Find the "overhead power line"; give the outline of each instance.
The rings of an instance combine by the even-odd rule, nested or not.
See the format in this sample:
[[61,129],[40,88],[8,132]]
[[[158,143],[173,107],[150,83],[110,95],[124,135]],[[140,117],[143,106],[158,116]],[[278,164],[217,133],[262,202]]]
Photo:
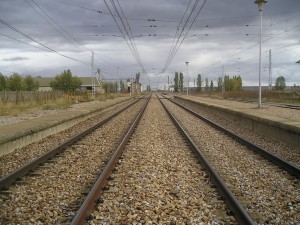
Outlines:
[[134,40],[134,36],[130,27],[130,25],[125,15],[121,6],[117,0],[117,5],[114,0],[110,0],[111,5],[110,7],[106,0],[104,0],[105,3],[117,26],[123,37],[126,41],[127,44],[136,60],[139,66],[143,73],[147,73],[146,72],[143,65],[138,51]]
[[70,3],[63,2],[56,0],[50,0],[61,4],[63,4],[79,8],[87,10],[92,11],[103,14],[110,15],[110,13],[104,12],[100,10],[97,10],[81,6]]
[[49,52],[52,52],[69,59],[80,63],[86,65],[90,65],[90,63],[74,58],[61,53],[43,44],[26,34],[14,27],[9,24],[1,19],[0,18],[0,23],[9,28],[17,33],[30,40],[38,44],[44,48],[43,50],[45,50]]
[[193,1],[190,1],[186,9],[184,14],[181,19],[177,27],[176,33],[174,37],[173,43],[170,50],[169,55],[163,68],[162,69],[162,74],[166,71],[181,45],[187,36],[196,19],[200,13],[204,6],[207,0],[204,0],[202,4],[199,4],[201,0],[196,0],[194,4],[192,6],[191,2]]
[[33,0],[30,1],[44,14],[42,14],[28,1],[30,0],[25,0],[26,3],[38,14],[52,27],[67,40],[71,43],[76,47],[78,48],[82,47],[88,51],[92,51],[83,45],[77,40],[61,26],[48,14]]

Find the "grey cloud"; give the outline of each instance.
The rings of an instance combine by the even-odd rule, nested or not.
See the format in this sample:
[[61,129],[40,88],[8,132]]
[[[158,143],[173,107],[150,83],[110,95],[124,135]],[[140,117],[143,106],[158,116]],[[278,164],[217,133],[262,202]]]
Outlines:
[[4,58],[3,61],[22,61],[27,60],[30,58],[24,57],[12,57],[10,58]]
[[[95,65],[108,72],[105,76],[110,77],[110,74],[115,74],[118,66],[125,76],[132,74],[136,63],[124,39],[117,37],[121,35],[111,16],[106,14],[107,10],[103,0],[96,1],[92,0],[74,0],[70,3],[93,10],[89,10],[60,3],[59,2],[67,3],[71,1],[63,0],[34,0],[42,9],[57,22],[57,25],[40,11],[43,17],[36,13],[27,2],[34,6],[31,0],[0,0],[0,18],[43,44],[77,59],[76,51],[83,52],[81,60],[91,61],[91,52],[79,44],[81,44],[95,52]],[[225,73],[235,73],[238,67],[245,73],[244,80],[256,81],[256,73],[250,71],[255,69],[257,62],[255,58],[258,53],[257,40],[259,18],[258,10],[253,0],[208,0],[206,4],[189,33],[190,38],[185,40],[171,64],[167,72],[172,75],[174,71],[185,71],[185,60],[190,60],[191,72],[194,65],[196,73],[203,73],[209,77],[217,77],[221,72],[222,65],[225,65]],[[189,0],[153,0],[149,1],[131,0],[119,0],[134,35],[143,35],[136,38],[136,45],[143,63],[147,71],[152,71],[151,68],[156,68],[155,73],[159,77],[159,71],[163,66],[169,53],[177,26],[188,4]],[[286,24],[287,28],[299,24],[300,18],[300,0],[269,0],[263,12],[265,29],[268,34],[274,35],[284,31]],[[11,49],[20,52],[30,49],[36,53],[41,51],[28,46],[8,39],[0,35],[0,55],[2,49]],[[292,36],[288,33],[263,43],[263,50],[276,47],[282,47],[296,36]],[[27,39],[0,24],[1,31],[5,34],[29,43],[33,43]],[[75,74],[89,74],[90,68],[76,63],[73,67]],[[59,73],[63,65],[58,63],[61,56],[57,56],[57,72],[53,67],[48,75]],[[28,59],[17,55],[4,59],[4,61],[20,61]],[[207,53],[218,61],[203,62],[199,59],[205,59]],[[245,62],[241,65],[236,65],[237,59],[244,60],[254,57],[254,60]],[[277,61],[284,61],[280,54],[274,56],[274,68]],[[295,33],[300,33],[299,27],[291,31]],[[66,31],[58,31],[58,24]],[[274,49],[274,53],[282,51],[285,49]],[[214,65],[214,63],[218,66],[207,67],[207,65]],[[242,52],[231,58],[236,52]],[[21,64],[19,71],[24,71]],[[45,68],[47,68],[47,60],[45,60]],[[267,60],[264,54],[264,58],[265,65]],[[148,21],[148,19],[155,19],[155,21]],[[273,74],[277,74],[276,67]],[[43,70],[42,65],[38,69]],[[210,55],[215,54],[214,58]]]

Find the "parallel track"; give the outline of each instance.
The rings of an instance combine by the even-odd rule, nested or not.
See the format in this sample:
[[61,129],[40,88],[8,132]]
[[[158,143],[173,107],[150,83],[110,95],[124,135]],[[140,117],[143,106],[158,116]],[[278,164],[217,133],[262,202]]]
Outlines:
[[223,127],[206,118],[182,105],[164,96],[163,98],[167,99],[173,103],[177,105],[193,115],[207,123],[213,127],[219,130],[235,140],[244,145],[256,153],[268,160],[272,162],[281,168],[285,170],[295,177],[300,178],[300,168],[293,164],[269,152],[245,139]]
[[[173,115],[162,102],[160,98],[161,103],[173,122],[184,137],[188,142],[190,146],[193,150],[197,156],[202,165],[210,175],[212,181],[216,186],[229,207],[233,212],[234,216],[240,224],[252,224],[252,225],[256,224],[249,214],[247,212],[240,202],[238,201],[234,195],[229,189],[225,183],[220,177],[213,167],[206,158],[184,129]],[[164,96],[163,99],[167,99]]]
[[100,127],[110,120],[118,115],[122,112],[130,107],[139,101],[141,99],[138,99],[132,103],[127,106],[116,112],[112,115],[101,121],[81,132],[75,135],[61,144],[47,152],[35,159],[29,162],[13,172],[1,178],[0,183],[0,190],[6,189],[16,181],[20,179],[24,176],[28,174],[29,172],[34,171],[37,167],[42,165],[48,160],[57,155],[61,154],[66,148],[82,138]]
[[144,112],[150,99],[149,97],[147,101],[137,116],[119,145],[105,167],[92,188],[74,217],[71,223],[71,225],[80,224],[86,224],[87,221],[91,212],[94,208],[95,206],[98,202],[99,197],[109,178],[118,161],[121,156],[126,145],[138,123]]

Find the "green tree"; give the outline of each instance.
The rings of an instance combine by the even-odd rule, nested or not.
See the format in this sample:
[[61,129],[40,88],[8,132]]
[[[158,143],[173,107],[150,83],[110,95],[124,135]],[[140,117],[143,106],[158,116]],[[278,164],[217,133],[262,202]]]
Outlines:
[[278,90],[284,90],[286,86],[285,80],[284,76],[279,76],[276,80],[275,85],[275,89]]
[[75,76],[74,78],[70,70],[65,71],[58,75],[57,74],[54,80],[50,82],[50,87],[54,90],[61,90],[65,92],[71,92],[74,94],[76,90],[80,88],[82,83],[80,79]]
[[299,60],[295,63],[298,64],[300,65],[300,60]]
[[150,85],[147,85],[147,92],[151,92],[151,88]]
[[140,73],[137,73],[136,75],[135,82],[138,83],[139,83],[140,77]]
[[[231,79],[229,75],[225,75],[224,80],[225,91],[233,91],[242,90],[242,80],[240,76],[233,76]],[[219,85],[218,83],[218,87],[219,89]],[[222,81],[217,81],[220,82]],[[220,77],[219,79],[221,79]]]
[[207,77],[205,80],[205,89],[207,93],[209,90],[209,82]]
[[222,90],[223,85],[223,81],[222,77],[219,77],[217,83],[217,90],[221,92]]
[[213,81],[211,79],[210,88],[210,92],[213,92],[214,86]]
[[224,78],[224,85],[225,91],[229,91],[230,90],[229,87],[230,89],[229,85],[230,87],[229,82],[230,79],[228,75],[225,75]]
[[2,91],[6,90],[6,78],[1,72],[0,74],[0,91]]
[[180,72],[179,77],[179,84],[180,82],[179,88],[180,86],[180,92],[183,92],[183,79],[184,77],[182,72]]
[[24,78],[25,90],[28,91],[33,91],[38,90],[39,86],[39,85],[38,81],[34,80],[34,78],[30,75],[29,75]]
[[174,83],[174,92],[178,92],[179,90],[179,81],[178,72],[175,72]]
[[203,83],[202,79],[201,74],[198,74],[197,81],[197,88],[198,92],[200,92],[201,94],[202,90],[202,81]]
[[114,92],[117,93],[119,88],[119,84],[116,80],[114,83]]
[[20,91],[25,89],[22,77],[17,73],[12,73],[14,74],[10,76],[7,81],[7,89],[13,91]]
[[240,75],[236,78],[237,86],[237,90],[240,90],[238,91],[242,90],[242,79]]
[[123,80],[120,80],[120,89],[121,91],[125,89],[125,84]]

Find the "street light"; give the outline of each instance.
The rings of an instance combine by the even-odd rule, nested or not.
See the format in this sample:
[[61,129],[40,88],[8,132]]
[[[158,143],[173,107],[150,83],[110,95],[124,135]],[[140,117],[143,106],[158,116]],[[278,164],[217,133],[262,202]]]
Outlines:
[[187,66],[187,96],[188,94],[189,85],[188,72],[188,66],[189,62],[185,62]]
[[254,3],[258,5],[258,7],[260,15],[260,33],[259,40],[260,44],[259,53],[259,93],[258,108],[262,107],[261,106],[261,64],[262,66],[261,59],[261,51],[262,35],[262,12],[264,8],[264,4],[267,3],[267,0],[255,0],[255,2]]

